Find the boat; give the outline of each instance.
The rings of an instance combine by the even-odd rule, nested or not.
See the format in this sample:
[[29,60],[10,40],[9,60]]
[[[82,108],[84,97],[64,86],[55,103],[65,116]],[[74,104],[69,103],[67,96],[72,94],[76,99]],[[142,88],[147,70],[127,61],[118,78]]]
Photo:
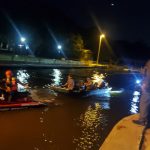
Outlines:
[[25,97],[27,98],[19,98],[14,101],[10,102],[8,102],[4,100],[2,101],[1,99],[0,104],[0,111],[11,110],[21,109],[28,108],[35,108],[47,106],[47,103],[36,101],[29,97]]
[[[119,121],[114,127],[105,140],[101,146],[99,150],[142,150],[140,149],[150,150],[149,143],[149,139],[146,139],[144,138],[148,136],[144,136],[145,128],[145,126],[141,126],[133,123],[133,120],[137,120],[139,118],[139,114],[135,114],[124,118]],[[141,148],[141,146],[144,141],[144,148]],[[150,138],[150,135],[149,136]]]
[[49,88],[54,91],[62,94],[66,94],[72,96],[82,96],[86,97],[93,96],[98,96],[105,97],[116,96],[122,94],[124,91],[124,89],[113,89],[110,87],[108,87],[96,88],[88,91],[84,90],[81,91],[77,90],[69,91],[67,88],[59,86],[50,86]]
[[90,96],[99,94],[102,95],[109,94],[112,88],[107,87],[99,88],[94,89],[86,91],[87,90],[81,90],[83,91],[77,90],[70,91],[66,88],[58,86],[50,86],[49,88],[54,91],[60,93],[69,94],[67,95],[76,96]]
[[52,91],[53,90],[57,92],[64,93],[69,93],[70,92],[69,89],[65,88],[66,87],[56,86],[51,86],[49,87]]

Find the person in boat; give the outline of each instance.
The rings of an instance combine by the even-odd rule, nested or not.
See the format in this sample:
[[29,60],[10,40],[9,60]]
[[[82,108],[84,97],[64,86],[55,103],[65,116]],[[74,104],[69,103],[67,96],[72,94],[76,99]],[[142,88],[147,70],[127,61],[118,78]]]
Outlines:
[[13,78],[13,74],[11,70],[6,70],[5,75],[5,77],[2,81],[3,87],[3,91],[5,99],[7,99],[8,102],[11,102],[11,100],[19,97],[18,87],[17,85],[18,83],[22,85],[27,87],[29,85],[25,84],[22,83],[14,77]]
[[84,84],[84,81],[82,79],[79,83],[79,91],[85,91],[85,87],[86,88]]
[[143,126],[147,125],[148,122],[149,124],[149,117],[148,119],[150,107],[150,59],[146,64],[144,68],[143,70],[142,68],[143,80],[141,88],[142,94],[141,92],[140,105],[140,112],[139,119],[137,120],[133,120],[133,122],[140,125],[145,125]]
[[76,84],[74,89],[81,92],[84,91],[85,91],[85,87],[84,82],[83,80],[79,80]]
[[65,87],[70,91],[74,91],[73,90],[75,86],[75,84],[74,80],[71,75],[68,75],[68,77],[67,82],[62,86]]
[[94,89],[93,88],[93,83],[91,79],[89,78],[87,78],[85,83],[84,84],[87,91]]

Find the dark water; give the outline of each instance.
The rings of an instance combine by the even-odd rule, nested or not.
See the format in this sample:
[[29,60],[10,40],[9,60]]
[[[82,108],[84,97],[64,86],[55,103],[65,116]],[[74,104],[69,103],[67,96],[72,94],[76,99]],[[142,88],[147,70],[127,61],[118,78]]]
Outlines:
[[83,80],[87,77],[91,77],[97,72],[102,73],[100,70],[86,69],[37,69],[33,70],[29,69],[30,70],[14,70],[14,74],[22,81],[28,82],[30,86],[37,90],[39,94],[43,94],[47,99],[53,100],[56,105],[45,108],[35,109],[19,110],[4,112],[0,112],[0,150],[98,150],[100,146],[116,122],[125,116],[138,112],[138,107],[139,99],[137,94],[133,94],[135,91],[135,82],[139,75],[135,74],[112,74],[104,73],[107,81],[112,89],[116,91],[124,89],[123,93],[108,95],[101,95],[98,93],[89,97],[73,97],[63,94],[58,93],[54,93],[47,88],[41,89],[48,86],[48,84],[53,84],[58,85],[65,82],[64,78],[65,78],[68,73],[72,74],[76,80],[83,79]]

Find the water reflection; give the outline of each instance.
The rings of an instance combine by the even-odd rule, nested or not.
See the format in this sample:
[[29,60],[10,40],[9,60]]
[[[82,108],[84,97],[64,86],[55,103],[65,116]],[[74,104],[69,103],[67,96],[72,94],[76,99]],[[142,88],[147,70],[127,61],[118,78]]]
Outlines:
[[78,138],[74,138],[73,142],[76,143],[77,147],[76,149],[84,150],[93,149],[93,147],[99,146],[97,145],[99,144],[95,141],[99,141],[100,139],[100,133],[98,132],[97,131],[100,126],[105,126],[107,124],[107,120],[106,119],[101,113],[101,112],[104,107],[106,108],[110,107],[106,104],[106,105],[104,104],[102,109],[102,107],[99,103],[95,103],[94,106],[90,105],[87,109],[85,113],[80,116],[79,122],[81,129],[82,127],[81,136]]
[[110,103],[108,102],[101,102],[101,105],[102,109],[107,110],[111,109],[110,108]]
[[[49,108],[45,108],[41,113],[41,115],[39,119],[41,126],[41,131],[42,129],[41,136],[41,140],[43,141],[41,141],[45,146],[45,144],[51,146],[48,144],[52,144],[53,142],[49,135],[47,128],[47,121],[45,121],[46,119],[46,117],[48,113]],[[35,147],[35,149],[39,149],[41,148]]]
[[60,70],[58,69],[53,69],[52,77],[53,75],[53,77],[51,85],[60,85],[61,81],[63,78],[62,79],[62,74]]
[[[30,76],[27,71],[28,70],[18,70],[17,73],[17,78],[21,83],[26,84],[27,84],[30,77]],[[18,83],[18,91],[23,92],[21,91],[26,91],[24,87],[23,85],[22,87],[22,85]]]
[[138,113],[138,108],[140,95],[140,92],[136,91],[134,91],[133,96],[133,98],[131,102],[131,107],[130,111],[133,115],[134,114]]
[[[124,87],[126,96],[114,97],[114,95],[112,99],[112,94],[117,95],[122,92],[116,90],[111,92],[111,98],[109,95],[108,101],[104,101],[107,99],[104,97],[100,97],[98,93],[89,98],[90,97],[85,98],[79,97],[77,101],[72,97],[66,96],[59,93],[57,97],[53,97],[48,88],[44,90],[38,87],[39,92],[40,98],[46,97],[46,99],[49,99],[48,96],[55,98],[56,103],[64,104],[56,108],[52,106],[48,107],[43,110],[39,109],[16,112],[8,112],[8,116],[6,113],[1,113],[1,121],[2,134],[1,138],[0,149],[5,149],[2,147],[6,147],[12,142],[12,149],[20,149],[24,150],[31,149],[39,150],[60,149],[68,150],[75,149],[80,150],[84,149],[88,150],[94,150],[98,149],[105,137],[105,135],[110,129],[114,125],[111,120],[118,120],[122,117],[124,117],[124,114],[128,115],[130,108],[132,113],[137,111],[138,101],[137,92],[134,93],[134,99],[132,94],[129,91],[129,95],[126,94],[126,85],[130,84],[130,76],[124,75],[119,77],[115,75],[115,78],[107,78],[108,83],[117,89]],[[25,80],[32,82],[33,86],[38,86],[42,87],[46,84],[52,84],[59,85],[63,81],[62,76],[63,74],[64,78],[70,71],[76,80],[84,79],[93,75],[93,69],[89,71],[84,69],[65,70],[53,69],[41,70],[38,69],[34,70],[28,70],[28,72],[25,70],[18,70],[18,77],[20,81],[24,80],[24,73],[30,73],[30,76],[25,76]],[[132,95],[132,104],[125,100]],[[122,108],[119,113],[115,110],[119,107]],[[15,135],[17,138],[10,138],[11,135]],[[24,139],[24,143],[22,146],[21,139]],[[73,143],[72,145],[72,137],[74,137]],[[132,105],[132,110],[131,107],[125,107]],[[116,81],[120,82],[117,85]],[[5,131],[8,130],[8,135]],[[83,111],[84,107],[87,109]],[[111,111],[110,108],[110,103],[111,105]],[[11,123],[11,126],[8,125]]]

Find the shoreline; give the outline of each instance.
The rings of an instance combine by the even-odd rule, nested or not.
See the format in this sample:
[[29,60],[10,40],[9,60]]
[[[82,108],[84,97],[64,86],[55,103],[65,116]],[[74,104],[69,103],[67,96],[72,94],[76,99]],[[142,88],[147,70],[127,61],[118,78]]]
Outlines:
[[12,55],[0,54],[0,67],[3,68],[5,67],[10,68],[47,68],[65,68],[63,69],[72,68],[82,69],[96,68],[110,72],[121,72],[125,73],[136,72],[138,73],[141,70],[138,68],[132,68],[128,66],[122,65],[104,64],[95,64],[94,62],[90,61],[81,61],[69,60],[51,59],[40,58],[32,56],[13,55]]

